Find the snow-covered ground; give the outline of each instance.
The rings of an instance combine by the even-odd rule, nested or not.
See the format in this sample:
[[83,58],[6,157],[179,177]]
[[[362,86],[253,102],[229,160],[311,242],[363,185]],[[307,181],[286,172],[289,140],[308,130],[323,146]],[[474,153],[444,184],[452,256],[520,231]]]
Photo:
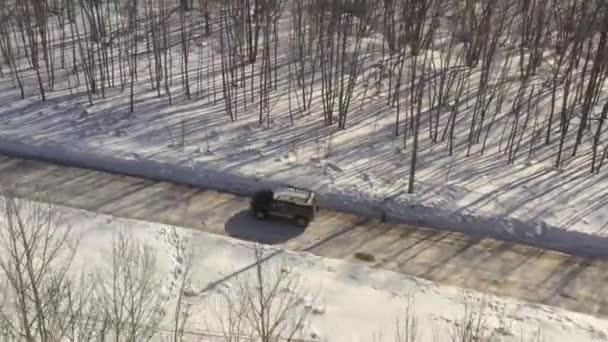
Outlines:
[[[247,194],[265,184],[285,182],[318,190],[322,206],[372,216],[382,216],[439,228],[489,235],[500,239],[513,240],[580,255],[608,257],[608,181],[604,170],[598,175],[589,175],[589,155],[580,153],[576,158],[568,158],[561,174],[554,167],[556,145],[529,144],[530,138],[539,136],[530,123],[522,136],[522,148],[514,165],[507,165],[501,132],[509,126],[509,110],[497,113],[495,126],[488,138],[485,154],[480,154],[481,144],[475,144],[467,158],[468,115],[461,115],[456,129],[454,155],[450,156],[444,143],[432,144],[428,136],[428,111],[422,119],[415,194],[406,194],[412,142],[404,149],[402,138],[393,136],[396,109],[386,106],[386,92],[367,91],[367,78],[374,79],[374,68],[366,64],[353,101],[346,130],[324,126],[318,86],[309,113],[298,112],[296,91],[289,93],[289,67],[279,69],[279,84],[271,95],[270,122],[258,123],[258,100],[246,95],[246,103],[240,100],[238,122],[230,122],[222,100],[219,62],[211,63],[213,48],[217,50],[217,37],[193,39],[191,50],[192,71],[202,64],[202,80],[192,85],[193,100],[185,100],[179,81],[179,51],[174,49],[173,103],[149,87],[149,54],[140,49],[139,81],[135,86],[135,114],[130,115],[128,91],[120,92],[119,87],[105,90],[104,99],[98,93],[89,107],[84,84],[74,88],[75,77],[65,69],[56,71],[55,91],[47,93],[48,101],[42,102],[36,92],[37,85],[33,70],[23,70],[22,75],[27,99],[21,100],[14,81],[8,76],[0,79],[0,152],[67,162],[77,165],[197,185]],[[290,23],[284,19],[279,39],[287,40]],[[543,64],[539,72],[539,84],[547,76],[551,66]],[[377,52],[379,39],[368,39],[365,48]],[[505,109],[514,97],[512,90],[506,96]],[[471,111],[473,102],[462,104],[462,111]],[[448,112],[441,115],[441,130],[445,127]],[[570,155],[572,145],[569,139],[563,155]],[[581,148],[587,151],[589,139],[586,135]],[[539,105],[544,111],[548,106],[544,99]],[[478,77],[478,70],[473,73],[472,84]],[[289,58],[281,51],[279,59]],[[375,61],[375,56],[368,56],[367,61]]]
[[[520,336],[534,337],[539,330],[545,341],[560,342],[605,341],[608,337],[608,321],[552,307],[485,295],[452,287],[443,286],[418,278],[341,261],[317,257],[310,254],[292,252],[263,245],[264,257],[264,270],[270,274],[275,271],[287,272],[297,286],[282,291],[294,291],[300,298],[298,305],[308,306],[310,313],[306,318],[301,338],[308,340],[335,342],[392,341],[395,333],[397,319],[404,320],[409,307],[410,317],[416,317],[418,324],[418,341],[446,341],[447,335],[465,315],[465,309],[482,312],[486,335],[494,334],[496,341],[521,341]],[[76,272],[110,265],[113,238],[119,233],[126,233],[156,251],[157,269],[163,287],[175,296],[179,288],[176,284],[178,274],[185,270],[187,257],[191,253],[191,278],[186,287],[188,294],[185,298],[192,314],[185,329],[190,332],[220,333],[215,316],[221,309],[220,293],[233,294],[241,283],[255,276],[254,247],[251,243],[182,228],[119,218],[65,207],[57,207],[61,215],[61,224],[68,225],[73,235],[81,238],[72,267]],[[194,340],[198,337],[191,333],[188,340]],[[434,340],[436,333],[440,340]]]

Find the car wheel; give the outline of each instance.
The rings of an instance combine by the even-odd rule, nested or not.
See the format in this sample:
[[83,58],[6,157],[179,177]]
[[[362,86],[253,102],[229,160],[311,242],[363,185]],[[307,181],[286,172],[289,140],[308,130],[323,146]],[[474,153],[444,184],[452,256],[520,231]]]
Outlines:
[[262,220],[266,218],[266,213],[264,211],[260,210],[255,212],[255,215],[257,219]]
[[296,218],[296,224],[302,227],[306,227],[307,226],[309,222],[308,219],[300,217],[298,218]]

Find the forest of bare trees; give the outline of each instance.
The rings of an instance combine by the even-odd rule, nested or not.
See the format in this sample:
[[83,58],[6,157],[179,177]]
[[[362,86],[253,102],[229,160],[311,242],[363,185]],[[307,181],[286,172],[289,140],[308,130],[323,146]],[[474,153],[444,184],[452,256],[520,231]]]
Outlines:
[[[294,117],[315,116],[326,126],[348,131],[354,115],[372,105],[380,105],[394,120],[392,139],[400,139],[402,148],[411,152],[408,192],[413,193],[420,145],[442,145],[451,155],[459,152],[470,158],[490,153],[500,155],[508,165],[533,157],[540,150],[549,152],[552,166],[558,171],[568,167],[577,156],[593,175],[599,173],[608,155],[606,124],[608,109],[605,86],[608,70],[608,2],[599,0],[236,0],[0,0],[0,77],[10,81],[21,97],[38,96],[44,101],[58,91],[67,91],[93,105],[109,96],[129,99],[131,113],[137,113],[137,89],[143,88],[169,100],[169,105],[197,99],[201,105],[223,103],[227,121],[238,121],[244,114],[254,113],[262,125],[271,125],[273,116],[288,115],[293,123]],[[279,98],[289,102],[289,114],[272,110]]]

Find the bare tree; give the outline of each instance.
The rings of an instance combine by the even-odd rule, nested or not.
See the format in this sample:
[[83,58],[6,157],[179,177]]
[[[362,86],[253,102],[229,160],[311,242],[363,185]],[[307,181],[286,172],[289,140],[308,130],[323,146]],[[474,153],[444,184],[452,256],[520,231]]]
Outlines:
[[[490,78],[494,65],[495,57],[500,39],[506,26],[508,14],[508,7],[504,5],[497,25],[491,25],[493,17],[495,2],[491,1],[486,4],[483,13],[483,28],[487,31],[483,38],[484,42],[479,57],[482,63],[477,92],[476,100],[474,105],[468,139],[467,156],[469,156],[472,146],[479,142],[480,134],[484,124],[486,115],[493,101],[497,99],[499,87],[498,84],[490,85]],[[504,82],[504,79],[499,79],[498,82]]]
[[602,136],[605,121],[608,116],[608,100],[604,106],[598,120],[596,131],[593,138],[592,155],[591,173],[595,173],[599,172],[599,166],[595,167],[600,163],[597,163],[597,154],[598,148],[600,144],[601,134]]
[[101,329],[103,335],[108,336],[117,342],[122,340],[133,341],[148,340],[158,332],[159,326],[166,313],[163,308],[165,301],[160,291],[160,281],[156,269],[156,251],[123,232],[114,236],[110,254],[110,266],[100,270],[98,282],[100,286],[98,294],[99,302],[104,309],[104,323]]
[[[603,10],[604,14],[600,20],[601,25],[599,42],[593,60],[593,66],[584,96],[584,100],[582,108],[582,115],[579,126],[573,151],[573,155],[576,155],[577,149],[588,126],[589,117],[592,110],[604,84],[606,79],[608,66],[607,59],[608,61],[608,6],[604,3],[602,8],[598,8],[599,14]],[[589,62],[589,58],[585,60]]]
[[318,39],[320,55],[322,90],[321,95],[323,106],[324,120],[327,125],[333,125],[335,119],[334,115],[336,104],[338,105],[338,127],[344,129],[346,125],[348,114],[356,83],[361,71],[362,57],[362,40],[368,32],[371,20],[374,16],[376,11],[376,1],[357,1],[341,0],[330,2],[320,2],[319,9],[318,30]]
[[[41,98],[44,102],[46,99],[46,93],[42,74],[40,70],[41,69],[40,60],[39,45],[38,36],[35,31],[36,27],[35,18],[39,18],[39,15],[33,15],[35,10],[29,0],[21,2],[21,11],[19,19],[19,25],[21,30],[24,46],[24,48],[29,48],[29,61],[36,74]],[[27,36],[27,43],[26,45],[25,38]]]
[[2,215],[0,219],[0,289],[4,289],[4,305],[0,307],[0,327],[12,336],[28,341],[57,341],[68,336],[68,325],[72,320],[73,306],[76,296],[74,292],[74,284],[68,277],[68,270],[72,262],[78,241],[70,238],[70,227],[61,223],[60,213],[50,205],[21,200],[6,194],[0,200]]
[[555,166],[557,169],[561,169],[562,163],[562,155],[572,116],[575,101],[572,100],[571,95],[571,91],[573,80],[573,74],[575,59],[571,58],[566,72],[564,88],[564,92],[562,98],[562,105],[560,119],[560,139]]
[[519,9],[521,22],[520,29],[520,41],[519,48],[520,56],[519,60],[520,70],[520,78],[526,78],[535,75],[538,68],[542,60],[543,49],[544,41],[547,36],[546,32],[549,28],[549,11],[547,7],[548,1],[530,0],[532,1],[520,1],[521,5]]
[[[219,13],[220,27],[218,41],[219,39],[219,48],[221,63],[222,90],[224,99],[225,109],[231,121],[238,121],[238,95],[237,90],[239,85],[238,80],[239,63],[242,65],[243,54],[242,49],[242,36],[239,27],[238,17],[239,9],[234,2],[227,1],[220,3]],[[240,84],[244,87],[246,85]]]
[[453,154],[454,147],[455,129],[458,114],[463,101],[461,101],[466,86],[470,81],[472,70],[473,69],[469,69],[459,73],[458,81],[455,86],[455,94],[453,103],[450,109],[450,115],[446,124],[442,137],[442,141],[444,140],[447,133],[449,132],[448,140],[449,150],[449,155]]
[[265,113],[267,118],[267,124],[270,125],[270,92],[273,87],[272,71],[277,69],[276,60],[273,68],[271,60],[271,54],[273,50],[271,47],[271,41],[274,46],[275,51],[278,44],[277,36],[277,23],[280,18],[283,8],[284,0],[273,0],[263,4],[259,7],[260,13],[257,15],[262,17],[263,30],[262,57],[262,66],[260,72],[260,77],[259,81],[260,85],[259,114],[259,123],[262,125]]
[[2,5],[2,9],[0,9],[0,51],[5,62],[8,66],[19,88],[21,97],[23,99],[25,98],[24,87],[21,78],[18,65],[16,60],[17,58],[14,51],[13,44],[11,41],[11,31],[8,29],[13,25],[11,16],[11,12],[6,5]]
[[[79,342],[113,340],[118,341],[148,341],[158,333],[160,323],[168,315],[164,308],[168,299],[162,292],[160,279],[156,267],[156,251],[122,232],[113,237],[109,258],[110,264],[91,273],[89,269],[72,269],[78,240],[74,237],[73,228],[63,222],[59,211],[51,205],[17,199],[6,195],[0,198],[2,212],[0,216],[0,337],[7,341],[70,341]],[[181,341],[189,316],[189,307],[183,296],[190,281],[190,253],[180,246],[183,267],[175,274],[178,294],[175,300],[175,309],[170,320],[174,341]]]
[[[421,67],[417,66],[417,56],[414,56],[412,64],[412,70],[410,74],[411,78],[411,84],[412,94],[410,98],[413,133],[413,140],[412,155],[410,165],[410,169],[408,185],[408,193],[413,193],[414,191],[415,176],[417,164],[419,141],[420,122],[422,113],[422,107],[424,90],[427,80],[426,72],[428,64],[428,52],[425,52],[423,62]],[[419,67],[420,69],[420,73],[416,73]],[[404,141],[407,136],[404,133]]]
[[[432,92],[429,106],[435,113],[434,121],[432,120],[429,126],[433,143],[437,142],[440,119],[441,112],[449,109],[449,104],[453,96],[453,89],[458,73],[458,68],[456,64],[461,57],[463,50],[461,50],[459,55],[454,56],[454,50],[455,40],[454,35],[451,35],[448,45],[442,45],[440,49],[440,62],[438,66],[435,62],[435,57],[430,60],[430,66],[434,74],[431,80],[429,87]],[[399,124],[397,121],[396,128],[396,133],[398,133]]]
[[175,308],[173,314],[173,342],[181,342],[186,331],[186,326],[189,321],[191,312],[190,313],[191,305],[185,299],[186,291],[193,291],[190,287],[191,282],[192,260],[193,262],[192,250],[191,246],[187,246],[183,241],[179,241],[177,246],[175,246],[180,252],[177,257],[182,260],[180,261],[181,266],[175,270],[177,281],[177,296],[175,302]]
[[414,305],[413,299],[408,297],[408,300],[404,317],[397,320],[396,327],[396,331],[395,342],[413,342],[417,341],[418,337],[419,330],[418,323],[418,319],[415,312],[413,307]]
[[[182,84],[187,98],[191,100],[191,95],[189,77],[189,45],[188,32],[186,18],[186,12],[189,7],[187,6],[181,6],[179,11],[180,17],[180,26],[181,48],[183,60],[182,69]],[[187,0],[180,0],[184,3],[187,3]]]
[[314,1],[310,0],[293,0],[291,3],[291,13],[292,19],[294,62],[296,65],[294,74],[295,74],[301,98],[300,103],[301,109],[305,111],[309,110],[313,97],[313,93],[316,75],[318,69],[319,49],[314,40],[316,36],[314,31],[317,29],[315,25],[316,20],[315,16],[317,12]]
[[220,326],[224,335],[224,341],[238,341],[242,338],[249,338],[258,339],[263,342],[269,342],[278,340],[293,341],[300,334],[305,320],[312,311],[312,306],[303,304],[303,299],[315,300],[310,294],[305,292],[300,286],[299,278],[286,267],[275,268],[265,265],[267,257],[259,245],[254,248],[255,267],[251,276],[244,276],[237,280],[236,288],[228,292],[221,293],[214,306],[214,324]]
[[163,64],[163,47],[164,49],[163,38],[166,37],[162,34],[166,28],[166,22],[163,18],[166,12],[166,5],[164,0],[159,1],[148,1],[146,7],[148,20],[149,24],[148,25],[150,34],[146,36],[151,40],[152,48],[152,52],[154,60],[154,68],[150,67],[150,79],[152,82],[152,89],[156,89],[158,97],[161,97],[161,82],[164,75]]
[[485,307],[485,303],[478,303],[464,302],[464,309],[462,314],[450,328],[449,337],[450,342],[467,342],[479,340],[491,340],[492,337],[488,335],[485,316],[484,313]]

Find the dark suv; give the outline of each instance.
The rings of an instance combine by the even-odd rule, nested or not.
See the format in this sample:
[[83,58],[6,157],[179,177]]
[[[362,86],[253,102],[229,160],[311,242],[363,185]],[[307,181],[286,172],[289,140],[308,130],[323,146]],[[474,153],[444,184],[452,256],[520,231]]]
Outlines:
[[264,219],[271,216],[286,218],[295,220],[297,224],[304,227],[308,225],[314,218],[319,209],[314,192],[308,190],[291,187],[282,187],[272,190],[264,190],[256,192],[251,200],[250,207],[253,214],[259,219]]

